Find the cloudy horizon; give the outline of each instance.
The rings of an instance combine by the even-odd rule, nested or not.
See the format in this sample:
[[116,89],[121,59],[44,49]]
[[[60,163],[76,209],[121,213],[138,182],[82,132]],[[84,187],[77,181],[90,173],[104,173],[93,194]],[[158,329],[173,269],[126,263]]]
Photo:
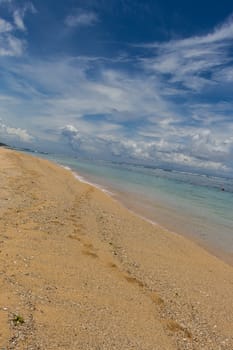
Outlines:
[[142,4],[138,1],[70,1],[55,5],[53,1],[29,2],[9,0],[0,0],[0,62],[1,74],[0,97],[0,142],[50,152],[58,152],[85,157],[163,166],[182,169],[190,169],[200,172],[233,175],[233,58],[233,10],[222,3],[207,16],[196,16],[204,4],[197,2],[195,10],[181,5],[178,9],[168,4],[166,9],[161,1],[146,1]]

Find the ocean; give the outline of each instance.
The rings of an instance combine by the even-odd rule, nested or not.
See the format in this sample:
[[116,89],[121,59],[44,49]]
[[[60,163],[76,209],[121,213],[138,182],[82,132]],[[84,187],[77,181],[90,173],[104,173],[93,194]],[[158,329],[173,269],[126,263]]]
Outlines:
[[77,176],[80,180],[88,182],[106,191],[113,197],[118,200],[128,208],[144,218],[160,225],[166,228],[170,231],[179,233],[192,239],[212,252],[228,261],[233,262],[233,179],[228,178],[218,177],[175,171],[169,171],[157,168],[136,165],[120,164],[103,161],[86,161],[73,158],[58,156],[47,156],[45,157],[69,168],[78,175]]

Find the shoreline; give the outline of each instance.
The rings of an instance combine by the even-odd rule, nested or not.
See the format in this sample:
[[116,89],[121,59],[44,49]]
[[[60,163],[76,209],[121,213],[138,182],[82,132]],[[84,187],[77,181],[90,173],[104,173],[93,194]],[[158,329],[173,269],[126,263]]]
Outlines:
[[233,346],[232,326],[233,320],[232,304],[233,298],[233,268],[183,236],[168,231],[159,226],[151,224],[130,211],[109,195],[90,185],[82,183],[75,178],[71,172],[49,161],[8,150],[0,150],[1,181],[0,208],[0,271],[3,277],[0,283],[0,343],[4,348],[23,350],[27,348],[39,349],[115,349],[119,350],[126,349],[154,350],[155,346],[162,350],[231,350]]
[[159,222],[149,218],[143,209],[143,207],[135,207],[137,206],[132,207],[132,205],[126,203],[122,197],[119,197],[118,201],[128,210],[141,218],[146,221],[154,225],[159,227],[163,230],[165,230],[170,233],[178,235],[184,238],[189,240],[203,249],[210,254],[214,256],[233,267],[233,253],[228,252],[225,250],[207,240],[202,239],[198,237],[193,233],[188,233],[184,231],[182,233],[179,228],[175,229],[171,228],[172,224],[168,224],[164,222]]
[[[105,193],[111,198],[119,203],[130,212],[135,215],[139,217],[147,222],[171,233],[172,234],[176,234],[181,236],[191,241],[207,251],[207,252],[220,259],[226,263],[233,267],[233,253],[227,252],[222,248],[218,247],[209,241],[204,240],[199,237],[195,236],[195,234],[191,233],[180,232],[179,229],[175,230],[171,229],[171,223],[170,225],[166,223],[157,221],[149,217],[148,212],[146,213],[143,206],[134,205],[128,201],[125,200],[124,194],[115,192],[112,190],[107,189],[103,186],[89,180],[85,178],[85,176],[79,174],[78,171],[71,168],[55,162],[54,163],[59,165],[65,169],[71,172],[77,180],[85,184],[87,184]],[[133,199],[134,197],[132,194],[131,196]]]

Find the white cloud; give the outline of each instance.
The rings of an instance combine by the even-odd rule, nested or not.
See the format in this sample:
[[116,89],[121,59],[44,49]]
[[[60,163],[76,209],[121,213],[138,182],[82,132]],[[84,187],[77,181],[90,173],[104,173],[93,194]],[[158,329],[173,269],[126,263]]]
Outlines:
[[[26,60],[12,64],[2,63],[2,79],[13,96],[17,96],[15,103],[8,103],[5,95],[1,99],[0,114],[14,125],[17,118],[25,122],[26,128],[34,131],[35,138],[44,139],[64,144],[64,139],[75,152],[94,155],[98,158],[111,158],[151,163],[167,164],[215,171],[224,171],[233,166],[233,144],[232,101],[224,102],[219,98],[222,88],[227,89],[223,76],[231,76],[232,66],[229,62],[229,49],[231,26],[231,21],[205,36],[167,42],[154,45],[150,56],[142,60],[134,59],[131,72],[128,68],[129,61],[123,66],[125,62],[117,58],[110,60],[97,57],[67,57],[44,60]],[[11,51],[20,54],[24,49],[19,43],[11,44]],[[213,100],[204,101],[206,89]],[[12,33],[7,31],[8,39]],[[232,84],[231,79],[227,80],[228,84]],[[16,127],[12,132],[19,131]],[[203,86],[207,87],[203,93]],[[21,129],[25,131],[25,125]]]
[[99,19],[96,13],[92,12],[89,11],[89,12],[81,10],[79,10],[74,14],[67,16],[65,20],[65,24],[69,27],[83,27],[92,26],[98,23]]
[[27,131],[27,130],[19,128],[16,128],[8,126],[5,124],[0,120],[0,134],[5,137],[7,135],[14,138],[14,139],[18,139],[21,141],[26,142],[30,142],[34,139],[33,138]]
[[0,33],[4,33],[9,32],[13,30],[13,27],[11,23],[7,21],[2,18],[0,18]]
[[24,49],[25,45],[25,41],[21,39],[19,39],[12,33],[14,29],[14,27],[11,23],[7,21],[2,18],[0,18],[0,56],[17,56],[21,55]]
[[66,125],[65,127],[61,128],[61,135],[66,139],[73,150],[78,154],[87,154],[93,156],[97,154],[99,157],[99,155],[104,153],[105,151],[104,147],[106,146],[105,142],[100,138],[99,138],[92,134],[81,132],[75,127],[72,125]]
[[[163,88],[153,76],[147,79],[141,73],[132,77],[127,73],[114,69],[108,69],[102,66],[98,74],[98,80],[90,79],[86,73],[95,63],[74,58],[55,61],[40,61],[12,66],[11,88],[16,92],[22,93],[22,87],[18,80],[21,75],[24,79],[24,93],[26,97],[30,95],[30,103],[27,99],[28,117],[28,125],[35,129],[35,134],[49,138],[49,130],[55,130],[58,139],[58,131],[69,143],[73,150],[86,154],[90,153],[99,157],[114,157],[142,162],[166,164],[171,163],[188,167],[225,171],[230,160],[233,150],[232,131],[229,126],[233,123],[226,117],[233,108],[232,104],[221,103],[217,104],[188,104],[188,119],[186,120],[186,110],[181,113],[177,108],[176,104],[164,98],[161,93]],[[18,103],[13,113],[19,113],[22,107]],[[188,126],[192,119],[196,125]],[[40,94],[40,87],[47,94]],[[5,103],[7,109],[9,114],[9,104]],[[16,82],[12,77],[18,77]],[[128,123],[132,124],[128,130]],[[225,121],[225,126],[220,128]]]
[[198,36],[191,38],[185,39],[179,42],[181,46],[188,46],[196,44],[209,44],[217,42],[221,42],[224,40],[233,40],[233,16],[231,15],[222,25],[218,25],[212,32],[202,36]]
[[[191,154],[193,145],[200,140],[200,137],[193,137],[193,143],[191,147],[187,147],[167,141],[163,140],[149,142],[110,136],[100,137],[97,135],[82,133],[75,127],[71,125],[68,125],[61,129],[62,135],[68,140],[73,150],[79,154],[87,154],[91,151],[93,156],[95,153],[99,156],[103,156],[108,159],[117,159],[123,161],[140,161],[140,162],[153,164],[156,160],[157,164],[173,164],[173,166],[182,166],[188,169],[195,168],[201,170],[223,171],[225,172],[229,170],[227,166],[220,160],[202,159],[199,156],[201,151],[194,152]],[[230,144],[233,145],[233,137]]]
[[19,7],[18,4],[13,1],[1,1],[0,4],[6,4],[9,8],[9,10],[13,18],[11,22],[7,21],[3,18],[0,18],[0,56],[18,56],[22,55],[25,50],[26,46],[26,40],[20,36],[19,38],[17,31],[21,31],[26,32],[26,27],[24,23],[24,18],[27,12],[36,13],[35,8],[31,2],[26,3],[23,7]]
[[24,24],[23,17],[23,13],[20,12],[22,11],[16,10],[15,10],[13,14],[14,20],[14,22],[17,28],[23,31],[27,30],[26,29],[25,25]]
[[14,23],[17,29],[21,30],[22,31],[26,31],[26,28],[24,22],[24,18],[25,16],[28,12],[34,14],[37,12],[34,6],[31,2],[27,2],[22,8],[15,8],[13,11],[13,15]]
[[18,128],[14,128],[6,127],[6,131],[9,135],[16,136],[22,141],[27,142],[31,142],[33,138],[32,136],[28,134],[28,132],[24,129]]
[[216,28],[210,33],[200,36],[194,36],[189,38],[173,40],[166,42],[147,44],[141,46],[143,47],[152,50],[153,55],[149,58],[143,58],[142,63],[143,67],[149,71],[161,75],[161,79],[165,79],[170,84],[182,83],[184,88],[198,92],[205,87],[208,86],[216,85],[216,82],[212,75],[217,74],[221,75],[221,71],[224,65],[231,63],[231,57],[228,49],[233,45],[233,17],[231,17],[225,22]]
[[26,44],[27,43],[23,40],[16,37],[12,35],[8,35],[3,37],[0,34],[0,56],[21,56],[24,51]]
[[180,153],[169,153],[163,154],[163,161],[167,161],[165,162],[170,163],[187,167],[191,169],[194,168],[203,170],[222,171],[227,172],[225,171],[231,170],[221,162],[219,162],[208,160],[203,160],[190,156],[186,154],[183,154],[179,152]]

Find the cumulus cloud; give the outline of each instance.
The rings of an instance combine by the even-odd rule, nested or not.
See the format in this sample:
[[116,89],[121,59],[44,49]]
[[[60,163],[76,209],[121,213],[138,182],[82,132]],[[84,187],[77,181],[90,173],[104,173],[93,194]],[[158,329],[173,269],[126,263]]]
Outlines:
[[[205,143],[205,137],[208,133],[202,132],[203,138],[199,135],[193,135],[190,144],[185,146],[181,143],[176,143],[172,140],[168,141],[161,139],[157,141],[149,141],[134,139],[130,139],[108,135],[104,136],[89,134],[80,131],[72,125],[68,125],[60,129],[62,136],[66,138],[74,151],[78,154],[85,155],[92,151],[92,155],[103,156],[107,159],[130,162],[129,161],[153,164],[164,166],[181,167],[188,169],[198,169],[204,171],[221,171],[225,172],[231,170],[222,161],[222,156],[230,153],[230,148],[224,148],[224,143],[233,148],[233,138],[220,144],[215,144],[217,151],[221,152],[221,157],[213,157],[214,149],[210,148],[214,138],[211,139],[210,135],[211,142]],[[204,147],[204,151],[200,156],[200,147]]]
[[33,138],[27,131],[27,130],[19,128],[16,128],[8,126],[5,124],[0,120],[0,134],[5,137],[8,136],[12,137],[14,139],[18,139],[21,141],[26,142],[30,142],[34,139]]
[[28,134],[28,132],[24,129],[18,128],[14,128],[6,127],[6,132],[10,135],[16,136],[22,141],[26,142],[30,142],[32,140],[32,136]]
[[85,27],[92,26],[98,23],[99,19],[96,13],[90,11],[78,10],[77,10],[75,14],[70,15],[66,17],[65,22],[65,24],[69,27]]
[[66,138],[67,138],[71,146],[74,150],[78,150],[81,144],[82,140],[81,134],[79,133],[78,129],[71,125],[67,125],[62,128],[61,129],[61,134]]
[[[232,22],[230,18],[226,23],[206,35],[147,45],[149,52],[146,58],[132,57],[126,62],[116,58],[112,60],[99,57],[68,57],[38,60],[27,60],[4,66],[1,79],[4,83],[18,99],[15,103],[7,103],[6,99],[1,100],[0,112],[3,117],[6,113],[10,118],[14,115],[23,116],[37,137],[45,139],[53,135],[55,141],[64,144],[64,140],[75,152],[100,158],[117,159],[136,162],[194,168],[215,171],[226,171],[233,166],[233,129],[232,116],[233,104],[231,99],[223,101],[220,94],[223,89],[225,95],[228,88],[229,97],[233,88],[232,76],[232,65],[230,61],[229,49],[233,43],[231,38]],[[1,25],[8,34],[12,34],[10,27],[5,22]],[[130,62],[132,70],[127,69]],[[25,111],[25,101],[28,107]]]
[[[46,124],[46,130],[60,130],[60,134],[67,140],[71,148],[76,152],[97,154],[99,158],[106,157],[152,163],[181,165],[212,170],[226,170],[226,164],[230,162],[233,144],[230,113],[233,107],[232,103],[205,104],[201,103],[183,104],[183,110],[179,110],[174,102],[162,95],[163,86],[153,76],[145,80],[145,75],[141,73],[132,77],[127,73],[111,68],[101,67],[98,73],[98,80],[89,78],[87,72],[95,62],[76,58],[57,61],[38,62],[34,65],[28,64],[14,66],[13,75],[19,76],[23,73],[24,79],[25,93],[33,103],[34,99],[37,101],[35,106],[31,105],[30,115],[36,112],[40,121],[40,128]],[[40,85],[47,93],[45,97],[37,91],[32,89],[31,83],[34,79],[33,89]],[[14,87],[16,92],[23,89],[17,83]],[[38,96],[41,101],[38,105]]]
[[108,140],[105,135],[106,132],[113,131],[115,127],[114,125],[106,123],[101,123],[96,126],[85,123],[79,122],[79,128],[75,127],[72,125],[67,125],[59,129],[62,137],[66,139],[73,150],[79,154],[83,154],[91,156],[97,155],[99,156],[107,156],[110,154],[108,148],[109,144]]
[[115,156],[122,157],[123,154],[128,159],[139,160],[143,162],[148,162],[152,165],[155,161],[159,164],[166,165],[171,164],[174,166],[181,165],[187,168],[193,168],[215,170],[221,170],[225,171],[228,170],[227,166],[223,162],[215,160],[210,160],[211,156],[206,159],[201,159],[198,153],[192,152],[192,148],[185,147],[182,145],[178,145],[172,142],[168,142],[163,140],[160,140],[156,142],[150,142],[130,140],[115,140],[112,142],[110,142],[110,148]]
[[187,168],[192,169],[206,170],[219,171],[225,172],[230,170],[228,167],[221,162],[219,162],[208,160],[203,160],[190,156],[186,154],[178,153],[168,153],[163,155],[163,161],[164,161],[171,164],[172,163],[178,165],[180,165]]

